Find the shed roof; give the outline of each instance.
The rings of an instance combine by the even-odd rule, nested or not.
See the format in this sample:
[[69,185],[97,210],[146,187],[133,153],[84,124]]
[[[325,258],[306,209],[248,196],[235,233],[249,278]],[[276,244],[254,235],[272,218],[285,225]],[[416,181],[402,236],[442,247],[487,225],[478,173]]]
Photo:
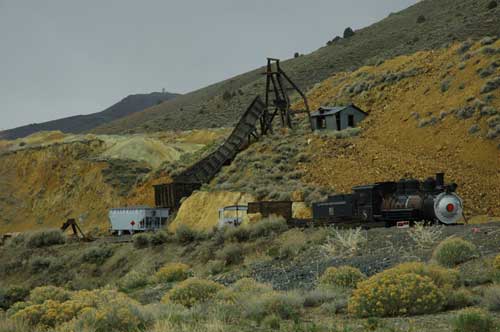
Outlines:
[[319,107],[318,111],[311,113],[311,117],[324,116],[333,115],[342,111],[350,107],[356,109],[366,115],[368,115],[367,113],[355,105],[353,104],[349,104],[351,105],[339,106],[330,107],[328,106],[323,106]]

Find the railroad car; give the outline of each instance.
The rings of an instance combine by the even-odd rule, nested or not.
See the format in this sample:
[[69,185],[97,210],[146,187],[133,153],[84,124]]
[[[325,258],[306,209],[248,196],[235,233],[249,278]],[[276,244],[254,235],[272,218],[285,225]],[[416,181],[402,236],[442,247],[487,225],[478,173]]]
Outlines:
[[132,234],[137,232],[154,231],[161,229],[166,223],[169,217],[169,209],[163,208],[153,208],[145,206],[140,206],[136,207],[113,208],[109,211],[110,231],[113,235]]
[[423,181],[412,179],[403,179],[398,182],[382,182],[354,187],[351,194],[329,196],[326,201],[313,203],[313,218],[315,222],[331,224],[340,223],[376,224],[388,226],[392,226],[401,221],[428,221],[434,223],[440,223],[448,225],[455,224],[463,217],[463,204],[461,199],[456,193],[457,186],[455,183],[445,184],[444,179],[444,173],[438,173],[435,177],[431,177]]

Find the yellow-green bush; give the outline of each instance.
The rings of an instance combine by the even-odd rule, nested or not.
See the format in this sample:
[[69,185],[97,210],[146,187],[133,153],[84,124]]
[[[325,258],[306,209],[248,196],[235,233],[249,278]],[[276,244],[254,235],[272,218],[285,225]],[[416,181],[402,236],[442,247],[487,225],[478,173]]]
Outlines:
[[189,275],[189,271],[190,267],[188,265],[181,263],[167,263],[155,273],[154,278],[155,281],[160,283],[169,282],[181,281],[186,279]]
[[38,287],[32,290],[29,297],[31,302],[37,304],[41,304],[48,300],[52,300],[60,302],[63,302],[70,299],[71,292],[59,287],[51,286],[41,286],[43,287]]
[[453,332],[489,332],[493,330],[494,325],[492,317],[486,312],[480,309],[476,308],[469,308],[463,310],[459,312],[453,321]]
[[358,269],[350,266],[342,266],[337,268],[335,267],[328,267],[319,279],[320,284],[325,285],[330,285],[339,287],[352,288],[356,288],[357,284],[361,281],[367,277]]
[[134,331],[143,327],[145,319],[141,316],[138,303],[122,293],[108,289],[106,290],[80,291],[71,293],[69,300],[59,301],[50,299],[46,300],[42,303],[24,302],[15,304],[8,313],[12,320],[19,321],[41,330],[49,328],[58,327],[69,324],[68,330],[92,330],[97,332],[112,331]]
[[362,317],[377,316],[389,316],[412,315],[430,313],[440,310],[444,302],[443,294],[440,290],[434,283],[431,278],[413,273],[406,273],[396,274],[392,271],[386,272],[385,271],[375,275],[368,279],[359,283],[357,288],[349,299],[348,310],[351,314]]
[[69,323],[69,330],[74,331],[88,331],[103,332],[142,331],[146,326],[148,322],[141,313],[138,305],[127,303],[112,302],[107,305],[99,308],[85,308],[75,320]]
[[219,291],[223,290],[225,287],[213,281],[195,278],[190,278],[183,281],[175,286],[163,297],[162,302],[166,303],[170,302],[183,305],[183,306],[190,307],[198,303],[207,301],[213,299]]
[[66,301],[62,303],[54,300],[47,300],[41,304],[36,304],[30,305],[12,315],[12,319],[21,321],[31,326],[41,327],[39,328],[55,327],[74,318],[84,308],[83,304],[76,301]]
[[445,268],[438,265],[432,264],[425,264],[421,262],[410,262],[406,263],[403,263],[393,268],[386,270],[387,273],[393,273],[396,275],[403,273],[414,273],[422,276],[426,276],[430,278],[440,289],[451,289],[459,286],[460,282],[460,276],[459,272],[453,269]]
[[477,257],[477,250],[474,244],[460,238],[450,238],[441,242],[436,248],[433,253],[433,258],[441,265],[447,267],[453,267],[461,263],[463,263],[476,257]]
[[496,271],[500,271],[500,254],[496,256],[493,262],[493,267]]

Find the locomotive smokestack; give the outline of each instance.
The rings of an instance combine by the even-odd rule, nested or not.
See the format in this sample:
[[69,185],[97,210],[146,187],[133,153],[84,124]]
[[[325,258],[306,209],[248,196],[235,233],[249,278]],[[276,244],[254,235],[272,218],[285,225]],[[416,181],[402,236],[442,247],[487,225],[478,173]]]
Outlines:
[[442,173],[437,173],[436,176],[436,186],[439,188],[443,188],[444,186],[444,175],[446,174]]

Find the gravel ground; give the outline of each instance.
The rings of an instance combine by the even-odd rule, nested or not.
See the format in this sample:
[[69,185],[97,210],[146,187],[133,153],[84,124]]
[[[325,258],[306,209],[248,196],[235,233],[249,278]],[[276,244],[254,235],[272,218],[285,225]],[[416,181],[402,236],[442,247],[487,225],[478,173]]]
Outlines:
[[[285,290],[298,288],[309,289],[314,287],[317,277],[328,267],[333,266],[350,265],[358,268],[367,275],[372,275],[402,262],[420,260],[424,261],[430,259],[433,248],[419,249],[408,235],[408,229],[386,228],[367,230],[368,243],[366,247],[361,250],[357,256],[351,257],[333,257],[325,255],[319,248],[313,248],[302,253],[293,260],[272,260],[252,265],[250,275],[258,281],[271,283],[277,289]],[[461,237],[474,243],[483,257],[500,252],[500,222],[481,225],[471,225],[443,227],[443,231],[438,241],[451,236]]]

